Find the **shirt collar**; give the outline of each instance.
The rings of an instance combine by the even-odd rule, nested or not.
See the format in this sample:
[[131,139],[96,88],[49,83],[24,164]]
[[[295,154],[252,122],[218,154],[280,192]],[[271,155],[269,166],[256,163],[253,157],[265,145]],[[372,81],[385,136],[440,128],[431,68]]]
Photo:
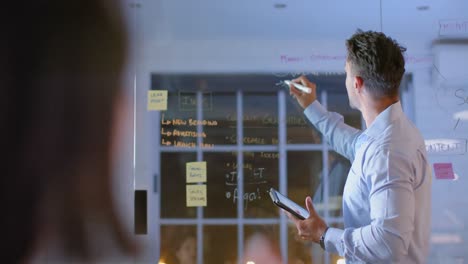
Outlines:
[[403,113],[403,112],[400,101],[398,101],[388,107],[376,117],[374,121],[363,133],[370,137],[375,138],[376,138],[383,133],[386,128],[397,119],[404,114]]

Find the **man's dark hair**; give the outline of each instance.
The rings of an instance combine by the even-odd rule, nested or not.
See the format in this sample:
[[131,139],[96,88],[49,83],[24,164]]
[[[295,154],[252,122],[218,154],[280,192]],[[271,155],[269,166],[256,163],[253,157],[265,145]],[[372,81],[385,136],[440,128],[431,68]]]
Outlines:
[[405,62],[402,53],[406,51],[406,48],[402,47],[393,39],[380,32],[368,31],[365,32],[358,29],[354,35],[346,41],[346,45],[348,53],[347,60],[352,66],[354,70],[354,74],[363,78],[365,86],[374,98],[393,97],[398,95],[400,82],[405,71]]

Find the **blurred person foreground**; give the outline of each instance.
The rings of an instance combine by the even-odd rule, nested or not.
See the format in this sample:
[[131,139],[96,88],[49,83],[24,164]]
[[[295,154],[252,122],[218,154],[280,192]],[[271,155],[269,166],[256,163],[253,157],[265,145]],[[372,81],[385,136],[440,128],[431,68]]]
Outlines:
[[2,164],[4,171],[1,177],[0,192],[3,209],[0,221],[5,240],[0,255],[1,263],[89,263],[112,259],[119,260],[136,252],[135,247],[124,230],[123,225],[117,215],[111,192],[111,166],[115,153],[114,148],[119,139],[119,113],[123,113],[121,84],[127,49],[127,35],[116,2],[91,0],[76,1],[34,1],[8,2],[2,6],[0,18],[4,34],[1,42],[0,83],[1,91],[0,114],[2,149],[6,154]]

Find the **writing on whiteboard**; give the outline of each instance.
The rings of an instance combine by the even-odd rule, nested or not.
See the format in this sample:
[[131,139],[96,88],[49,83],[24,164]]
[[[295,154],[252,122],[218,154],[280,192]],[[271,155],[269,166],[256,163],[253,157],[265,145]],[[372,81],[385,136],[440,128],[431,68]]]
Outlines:
[[231,194],[230,190],[225,193],[226,199],[232,199],[232,202],[235,204],[238,200],[243,199],[244,201],[244,210],[248,209],[248,206],[249,202],[252,202],[256,200],[260,200],[261,199],[260,190],[261,189],[257,188],[256,191],[250,192],[244,192],[243,197],[239,197],[237,186]]
[[166,118],[165,114],[162,114],[162,118],[161,123],[163,125],[186,126],[200,126],[198,125],[207,126],[217,126],[218,122],[215,120],[198,120],[190,118],[186,119],[176,118]]
[[[282,64],[301,64],[310,62],[323,61],[342,61],[344,65],[346,59],[346,55],[340,55],[318,54],[313,54],[311,55],[280,55],[280,60]],[[419,56],[408,54],[404,54],[405,64],[431,64],[433,61],[433,55],[417,55]]]
[[441,82],[437,88],[436,93],[436,101],[438,106],[444,111],[452,116],[455,121],[454,131],[457,128],[460,121],[464,121],[468,120],[468,79],[462,77],[460,78],[455,78],[445,79]]
[[465,93],[465,90],[461,88],[455,91],[455,97],[459,98],[458,99],[458,105],[468,104],[468,93]]
[[441,36],[454,35],[468,35],[468,19],[452,19],[448,20],[440,20],[439,23],[439,35]]
[[425,142],[426,150],[428,154],[447,155],[462,155],[466,153],[467,149],[467,139],[427,139],[429,140],[425,140]]
[[280,61],[283,63],[299,63],[317,61],[342,61],[344,62],[346,58],[346,55],[338,55],[318,54],[312,54],[310,55],[305,55],[301,56],[295,55],[280,55]]
[[[254,185],[265,184],[267,183],[266,176],[264,173],[265,169],[266,168],[251,168],[252,172],[251,174],[247,174],[243,177],[245,177],[245,185]],[[230,185],[237,186],[238,179],[237,175],[237,171],[230,171],[229,173],[225,174],[225,185]]]
[[[244,114],[242,118],[244,122],[248,122],[255,123],[262,126],[274,125],[278,125],[279,123],[284,124],[288,126],[306,126],[307,122],[303,115],[289,115],[284,119],[280,119],[276,116],[271,114],[254,114],[252,115]],[[227,121],[236,122],[238,116],[229,114],[225,117]]]
[[203,111],[212,111],[213,109],[213,104],[212,93],[210,92],[202,92],[201,101],[202,102],[198,102],[197,93],[198,92],[186,91],[179,91],[178,96],[178,102],[179,110],[182,111],[195,111],[197,107],[197,104],[202,106]]
[[434,59],[433,55],[424,55],[420,56],[408,55],[404,55],[404,59],[406,64],[432,64]]

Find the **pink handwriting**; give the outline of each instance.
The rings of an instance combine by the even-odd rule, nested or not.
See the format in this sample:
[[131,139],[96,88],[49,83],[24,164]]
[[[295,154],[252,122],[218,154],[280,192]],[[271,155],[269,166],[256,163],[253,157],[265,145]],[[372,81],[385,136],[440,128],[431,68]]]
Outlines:
[[[344,63],[346,59],[346,55],[341,55],[311,54],[313,55],[297,56],[281,55],[280,58],[281,63],[286,64],[302,63],[306,62],[319,61],[341,61]],[[429,55],[425,56],[420,56],[406,55],[404,56],[406,64],[416,64],[420,63],[425,64],[433,62],[433,56]]]

